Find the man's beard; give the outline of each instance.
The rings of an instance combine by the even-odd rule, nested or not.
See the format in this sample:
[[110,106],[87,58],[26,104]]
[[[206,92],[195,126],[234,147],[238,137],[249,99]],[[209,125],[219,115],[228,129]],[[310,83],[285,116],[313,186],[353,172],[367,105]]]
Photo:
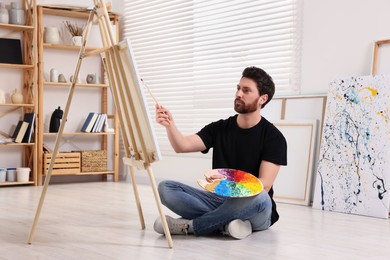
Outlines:
[[256,111],[258,107],[258,102],[259,98],[258,98],[252,103],[247,105],[244,101],[241,100],[236,98],[234,102],[234,110],[238,113],[242,114],[251,113]]

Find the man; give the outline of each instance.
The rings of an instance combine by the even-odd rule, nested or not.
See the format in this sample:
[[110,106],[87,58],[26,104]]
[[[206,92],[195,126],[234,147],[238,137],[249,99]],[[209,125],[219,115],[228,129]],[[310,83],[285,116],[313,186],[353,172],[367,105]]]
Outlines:
[[[174,181],[161,181],[158,188],[162,203],[175,213],[183,217],[178,219],[167,216],[168,227],[172,235],[181,234],[193,234],[197,236],[202,236],[219,233],[225,233],[237,239],[243,239],[255,231],[266,230],[279,219],[275,203],[272,198],[273,194],[272,186],[281,165],[287,165],[287,146],[285,138],[279,130],[261,115],[261,109],[273,98],[275,87],[271,77],[262,69],[255,67],[248,67],[243,71],[242,76],[237,86],[234,103],[234,108],[237,114],[226,119],[211,123],[193,135],[185,136],[176,128],[171,112],[162,106],[156,105],[156,121],[166,128],[167,136],[176,153],[193,152],[207,153],[213,147],[212,169],[225,168],[236,169],[248,172],[259,178],[266,190],[256,196],[244,198],[234,198],[224,197]],[[160,217],[154,224],[155,231],[163,235],[164,233]]]

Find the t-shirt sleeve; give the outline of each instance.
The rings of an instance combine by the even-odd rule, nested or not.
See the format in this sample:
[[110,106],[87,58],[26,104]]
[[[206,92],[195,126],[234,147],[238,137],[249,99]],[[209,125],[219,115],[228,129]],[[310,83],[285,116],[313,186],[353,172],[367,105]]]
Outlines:
[[214,143],[215,135],[217,131],[218,124],[217,122],[213,122],[203,127],[200,131],[196,133],[202,140],[206,147],[206,149],[201,152],[205,154],[214,146]]
[[265,140],[266,144],[264,148],[264,151],[262,160],[268,161],[279,165],[287,165],[287,143],[285,138],[281,132],[275,127],[274,132],[273,130],[271,135]]

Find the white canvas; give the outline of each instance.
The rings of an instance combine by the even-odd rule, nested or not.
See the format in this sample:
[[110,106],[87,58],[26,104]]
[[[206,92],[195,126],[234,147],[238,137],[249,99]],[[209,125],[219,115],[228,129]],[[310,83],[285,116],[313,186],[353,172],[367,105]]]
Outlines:
[[389,109],[390,99],[390,76],[372,76],[352,77],[332,82],[330,86],[324,122],[314,197],[313,207],[324,210],[386,218],[388,217],[390,200],[389,194],[390,188],[390,113]]

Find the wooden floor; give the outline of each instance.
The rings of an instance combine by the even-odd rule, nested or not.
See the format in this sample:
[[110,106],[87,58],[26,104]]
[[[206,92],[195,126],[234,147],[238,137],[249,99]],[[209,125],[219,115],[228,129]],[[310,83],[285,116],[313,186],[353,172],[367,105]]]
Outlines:
[[141,230],[135,205],[131,184],[124,182],[94,182],[75,184],[54,184],[49,186],[45,202],[32,245],[28,245],[27,241],[42,188],[30,186],[20,187],[0,187],[0,259],[165,259],[315,259],[390,259],[390,224],[388,220],[329,212],[324,212],[307,207],[279,203],[280,221],[267,231],[258,232],[243,240],[233,240],[228,237],[213,237],[173,236],[174,248],[169,250],[165,237],[157,234],[153,231],[152,225],[158,214],[151,188],[147,185],[139,185],[146,223],[146,230]]

